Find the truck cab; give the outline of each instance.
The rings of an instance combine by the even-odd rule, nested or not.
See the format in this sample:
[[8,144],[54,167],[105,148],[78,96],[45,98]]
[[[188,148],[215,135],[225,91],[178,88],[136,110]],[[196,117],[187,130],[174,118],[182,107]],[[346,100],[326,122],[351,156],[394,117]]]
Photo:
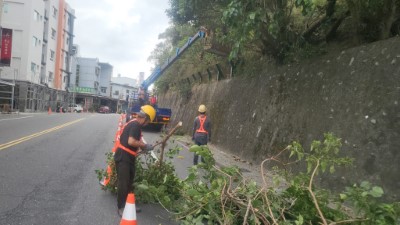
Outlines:
[[137,113],[140,112],[142,106],[145,105],[149,105],[154,108],[156,112],[156,116],[154,120],[147,126],[149,126],[158,130],[160,130],[167,126],[169,123],[172,112],[171,109],[167,108],[159,108],[156,99],[157,98],[153,95],[149,97],[148,95],[143,92],[139,91],[139,95],[138,93],[139,98],[135,100],[131,108],[130,107],[130,111],[132,118],[135,118]]

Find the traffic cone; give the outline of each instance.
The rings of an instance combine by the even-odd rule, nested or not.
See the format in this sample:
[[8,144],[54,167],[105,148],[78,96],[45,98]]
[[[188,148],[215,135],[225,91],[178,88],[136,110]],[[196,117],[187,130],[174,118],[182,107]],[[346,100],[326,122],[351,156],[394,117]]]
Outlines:
[[103,177],[105,178],[101,181],[100,180],[100,184],[103,186],[106,186],[109,182],[112,175],[112,170],[109,164],[107,167],[107,177]]
[[129,193],[131,194],[128,194],[126,204],[123,213],[122,218],[120,222],[120,225],[137,225],[136,216],[135,197],[133,193]]
[[49,106],[48,113],[49,115],[52,114],[51,106],[50,108]]

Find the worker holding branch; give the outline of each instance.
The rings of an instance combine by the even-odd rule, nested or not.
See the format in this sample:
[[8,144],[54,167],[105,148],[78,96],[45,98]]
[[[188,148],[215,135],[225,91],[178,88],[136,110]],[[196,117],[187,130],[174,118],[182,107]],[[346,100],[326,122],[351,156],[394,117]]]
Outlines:
[[[120,137],[120,142],[114,156],[114,160],[116,165],[117,177],[117,198],[118,214],[122,216],[124,209],[127,197],[131,189],[135,176],[135,163],[137,155],[141,152],[147,152],[153,150],[154,146],[150,144],[145,144],[142,139],[142,127],[146,126],[150,122],[154,120],[156,113],[155,109],[149,105],[145,105],[141,107],[141,111],[137,113],[136,118],[129,121],[124,127]],[[135,211],[140,212],[140,210],[137,206]]]
[[[206,110],[207,112],[206,106],[202,104],[203,105],[200,105],[198,109],[199,115],[195,118],[194,122],[192,139],[195,143],[197,145],[207,145],[208,142],[211,141],[211,120],[206,115]],[[194,165],[197,165],[199,156],[195,151],[194,155],[194,159],[193,161]],[[204,162],[204,158],[201,158],[202,162]]]

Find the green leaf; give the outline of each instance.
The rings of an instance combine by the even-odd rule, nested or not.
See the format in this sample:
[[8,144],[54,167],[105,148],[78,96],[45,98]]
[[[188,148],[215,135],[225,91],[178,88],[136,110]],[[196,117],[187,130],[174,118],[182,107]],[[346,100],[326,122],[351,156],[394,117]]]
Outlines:
[[302,215],[299,215],[296,221],[295,222],[296,225],[302,225],[304,223],[304,219]]
[[144,184],[140,184],[136,186],[138,187],[137,188],[141,189],[142,190],[148,190],[149,188],[150,187]]
[[164,183],[166,183],[168,178],[168,177],[167,173],[164,177],[163,182]]
[[310,173],[312,169],[312,164],[309,160],[307,163],[307,173]]
[[192,145],[189,149],[190,152],[197,152],[202,150],[201,146],[196,145]]
[[339,195],[341,200],[346,200],[347,199],[347,195],[345,194],[341,194]]
[[321,168],[322,172],[325,172],[326,171],[327,163],[326,161],[322,161],[321,164]]
[[334,165],[331,165],[330,168],[330,173],[334,173],[335,172],[335,168]]
[[249,18],[252,20],[254,20],[256,16],[256,14],[257,13],[253,12],[249,14]]
[[197,190],[193,189],[188,189],[187,192],[188,195],[191,196],[195,196],[199,194],[199,192]]
[[378,186],[374,186],[370,192],[371,196],[376,197],[374,198],[382,197],[384,193],[383,189],[382,188]]
[[365,189],[369,189],[370,187],[370,183],[367,181],[362,181],[360,185],[361,188]]

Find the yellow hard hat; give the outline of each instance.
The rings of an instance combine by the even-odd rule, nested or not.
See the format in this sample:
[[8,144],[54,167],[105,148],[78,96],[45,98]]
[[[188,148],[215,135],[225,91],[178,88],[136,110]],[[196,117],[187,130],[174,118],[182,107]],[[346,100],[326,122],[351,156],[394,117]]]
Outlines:
[[145,113],[150,118],[150,122],[151,122],[155,119],[156,115],[156,111],[152,106],[148,105],[145,105],[141,107],[141,111]]
[[202,104],[202,105],[199,106],[198,112],[203,113],[205,113],[207,111],[206,106]]

